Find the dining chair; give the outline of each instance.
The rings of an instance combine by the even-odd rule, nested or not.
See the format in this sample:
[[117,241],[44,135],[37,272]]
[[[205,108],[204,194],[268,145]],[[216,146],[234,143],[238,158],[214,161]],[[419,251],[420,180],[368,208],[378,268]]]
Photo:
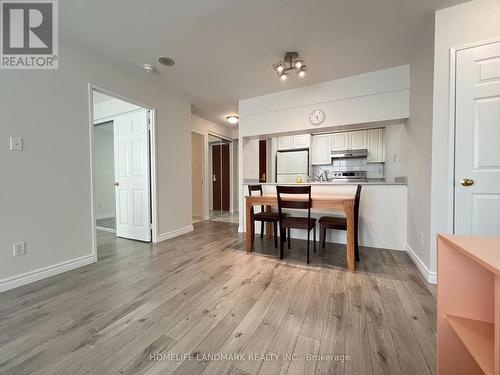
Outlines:
[[[276,186],[277,194],[280,231],[280,259],[283,259],[284,254],[283,245],[287,236],[288,238],[288,247],[290,250],[290,229],[301,229],[307,231],[307,264],[309,264],[310,232],[312,229],[314,233],[314,252],[316,252],[316,232],[315,234],[316,219],[311,217],[311,208],[312,204],[311,193],[311,186]],[[282,209],[298,209],[307,210],[307,217],[286,216]],[[307,196],[306,200],[296,196],[298,195]]]
[[[261,229],[260,238],[263,238],[264,232],[264,223],[269,222],[273,223],[274,239],[274,247],[276,248],[278,247],[277,236],[278,232],[279,214],[276,212],[266,212],[265,207],[261,204],[261,211],[256,214],[254,211],[253,205],[251,209],[252,231],[252,236],[255,236],[255,222],[260,220],[261,224]],[[261,197],[263,193],[262,185],[248,185],[249,195],[253,195],[252,192],[258,192]]]
[[[319,218],[320,232],[320,245],[319,255],[322,256],[325,248],[325,243],[326,233],[326,229],[341,230],[347,231],[347,221],[346,217],[323,216]],[[355,255],[355,260],[359,261],[358,230],[360,197],[361,195],[362,185],[358,184],[357,186],[354,205],[354,233]]]

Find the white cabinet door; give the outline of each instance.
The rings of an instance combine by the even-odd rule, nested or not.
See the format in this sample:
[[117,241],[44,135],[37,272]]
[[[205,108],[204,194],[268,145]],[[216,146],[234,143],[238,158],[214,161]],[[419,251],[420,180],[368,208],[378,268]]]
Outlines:
[[367,131],[368,144],[367,146],[368,152],[367,163],[380,163],[385,162],[385,129],[381,128],[379,129],[372,129]]
[[309,134],[304,134],[302,135],[297,135],[293,137],[294,143],[294,148],[298,149],[303,148],[309,148],[311,143],[311,135]]
[[360,130],[362,131],[357,131],[349,132],[349,150],[366,149],[367,147],[367,131],[365,130]]
[[457,56],[455,108],[456,113],[455,196],[455,233],[459,234],[479,236],[500,236],[500,43],[490,44],[457,52]]
[[336,133],[332,134],[331,143],[332,152],[333,151],[340,151],[349,149],[349,134],[348,132],[345,132],[341,133]]
[[278,138],[278,150],[286,150],[293,149],[294,145],[294,141],[293,136],[284,136]]
[[331,142],[332,134],[326,134],[324,135],[317,135],[312,137],[312,165],[322,165],[331,164]]

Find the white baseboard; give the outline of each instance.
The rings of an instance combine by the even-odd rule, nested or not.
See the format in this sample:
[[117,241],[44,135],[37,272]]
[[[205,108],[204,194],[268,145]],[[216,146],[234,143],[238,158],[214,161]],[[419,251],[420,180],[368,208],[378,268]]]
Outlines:
[[116,230],[114,229],[104,227],[96,226],[96,230],[107,232],[114,233],[116,233]]
[[0,292],[8,290],[40,280],[66,272],[92,263],[96,261],[94,253],[82,257],[63,262],[36,270],[4,279],[0,280]]
[[104,213],[96,214],[96,220],[112,218],[116,217],[114,212],[112,213]]
[[176,237],[190,232],[194,230],[194,229],[193,225],[189,225],[189,226],[182,228],[169,232],[161,234],[158,235],[155,242],[159,242]]
[[408,254],[410,258],[424,277],[427,281],[428,283],[435,284],[437,283],[437,273],[435,272],[431,272],[428,268],[408,244],[406,244],[405,249]]

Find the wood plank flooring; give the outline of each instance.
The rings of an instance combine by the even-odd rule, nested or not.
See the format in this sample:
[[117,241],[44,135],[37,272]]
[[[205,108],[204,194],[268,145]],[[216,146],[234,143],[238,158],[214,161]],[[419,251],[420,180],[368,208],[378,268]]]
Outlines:
[[194,232],[155,245],[115,238],[112,233],[98,232],[99,261],[95,264],[0,294],[0,374],[338,374],[435,374],[436,362],[435,288],[424,281],[405,252],[360,248],[361,261],[355,274],[346,270],[345,246],[329,243],[323,259],[313,253],[311,264],[305,265],[305,241],[292,240],[292,250],[286,250],[284,261],[280,261],[271,241],[256,238],[254,254],[244,252],[244,238],[233,224],[211,221],[196,224]]

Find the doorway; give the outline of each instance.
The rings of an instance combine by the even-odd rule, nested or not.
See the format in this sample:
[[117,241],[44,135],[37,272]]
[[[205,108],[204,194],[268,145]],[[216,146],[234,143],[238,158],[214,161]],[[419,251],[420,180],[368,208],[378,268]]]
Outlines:
[[210,174],[211,178],[210,191],[210,201],[209,218],[212,219],[229,214],[230,210],[230,142],[224,139],[209,134],[208,138],[210,165]]
[[456,234],[487,236],[500,236],[500,63],[500,42],[497,42],[457,51],[455,64],[456,68],[455,75],[455,133],[454,230]]
[[153,110],[146,107],[121,98],[95,88],[91,87],[92,126],[91,131],[93,182],[93,225],[96,230],[112,232],[118,237],[147,242],[151,242],[153,238],[154,221],[155,214],[152,203],[154,199],[152,179],[154,175],[152,166],[154,138],[153,125]]

